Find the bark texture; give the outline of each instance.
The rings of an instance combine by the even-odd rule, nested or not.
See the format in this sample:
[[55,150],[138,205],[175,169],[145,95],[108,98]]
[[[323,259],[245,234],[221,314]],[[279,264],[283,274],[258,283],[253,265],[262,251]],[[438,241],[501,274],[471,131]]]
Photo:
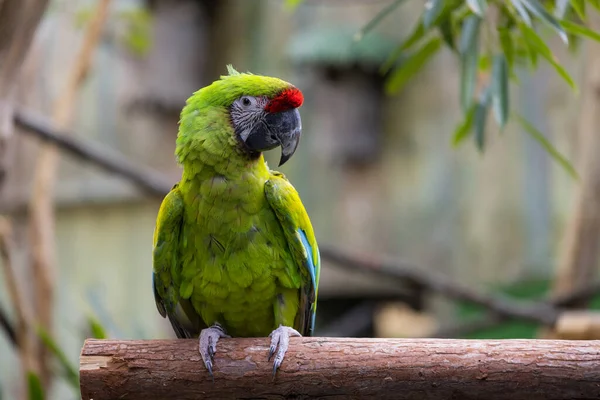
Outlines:
[[80,373],[82,400],[132,399],[161,399],[238,398],[248,399],[315,398],[342,399],[357,398],[398,399],[588,399],[600,398],[600,341],[517,340],[385,339],[326,338],[292,338],[286,358],[274,382],[272,378],[272,364],[267,361],[268,343],[267,338],[221,339],[215,358],[214,384],[201,362],[196,340],[150,340],[146,341],[86,340],[81,355]]

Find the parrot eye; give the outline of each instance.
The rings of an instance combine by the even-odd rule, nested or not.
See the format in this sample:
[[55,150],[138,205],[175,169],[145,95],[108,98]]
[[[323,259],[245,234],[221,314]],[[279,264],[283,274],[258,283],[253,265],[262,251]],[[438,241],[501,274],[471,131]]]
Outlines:
[[243,106],[247,107],[251,105],[252,104],[252,100],[251,102],[250,98],[244,96],[241,100]]

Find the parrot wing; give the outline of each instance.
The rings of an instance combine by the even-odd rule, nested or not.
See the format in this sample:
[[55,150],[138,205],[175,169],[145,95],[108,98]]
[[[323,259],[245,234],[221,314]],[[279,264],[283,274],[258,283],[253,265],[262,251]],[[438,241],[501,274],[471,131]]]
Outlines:
[[158,213],[153,241],[153,288],[156,305],[159,312],[162,316],[168,318],[178,338],[191,338],[201,330],[200,319],[193,308],[189,300],[181,299],[179,293],[181,266],[179,261],[180,239],[183,222],[184,208],[184,201],[176,184],[163,200]]
[[312,226],[307,213],[296,190],[287,180],[284,175],[278,172],[272,171],[270,178],[265,184],[266,199],[275,213],[283,230],[289,249],[294,261],[302,276],[302,282],[300,290],[300,311],[296,320],[296,327],[302,335],[310,336],[314,330],[319,277],[320,273],[320,255]]

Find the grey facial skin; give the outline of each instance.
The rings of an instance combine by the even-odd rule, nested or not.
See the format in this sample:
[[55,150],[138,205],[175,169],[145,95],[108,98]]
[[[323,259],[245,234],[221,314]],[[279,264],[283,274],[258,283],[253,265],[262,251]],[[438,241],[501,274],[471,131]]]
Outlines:
[[298,146],[302,129],[299,111],[294,109],[276,113],[269,113],[264,110],[264,106],[268,100],[264,98],[257,98],[245,96],[235,101],[231,108],[231,119],[239,139],[249,151],[258,153],[270,150],[281,145],[281,155],[279,167],[291,158]]

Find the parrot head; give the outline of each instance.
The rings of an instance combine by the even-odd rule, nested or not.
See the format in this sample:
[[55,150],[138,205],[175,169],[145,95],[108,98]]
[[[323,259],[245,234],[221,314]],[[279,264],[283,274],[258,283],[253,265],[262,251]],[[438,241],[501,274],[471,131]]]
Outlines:
[[[303,103],[303,96],[300,90],[291,84],[277,78],[236,72],[229,64],[228,69],[229,75],[223,76],[218,80],[194,93],[188,100],[181,117],[177,154],[181,161],[182,155],[189,154],[190,149],[214,146],[216,141],[222,145],[226,142],[237,154],[256,160],[262,152],[281,147],[280,166],[290,159],[298,147],[302,129],[300,115],[298,109]],[[228,136],[224,142],[223,134]]]

